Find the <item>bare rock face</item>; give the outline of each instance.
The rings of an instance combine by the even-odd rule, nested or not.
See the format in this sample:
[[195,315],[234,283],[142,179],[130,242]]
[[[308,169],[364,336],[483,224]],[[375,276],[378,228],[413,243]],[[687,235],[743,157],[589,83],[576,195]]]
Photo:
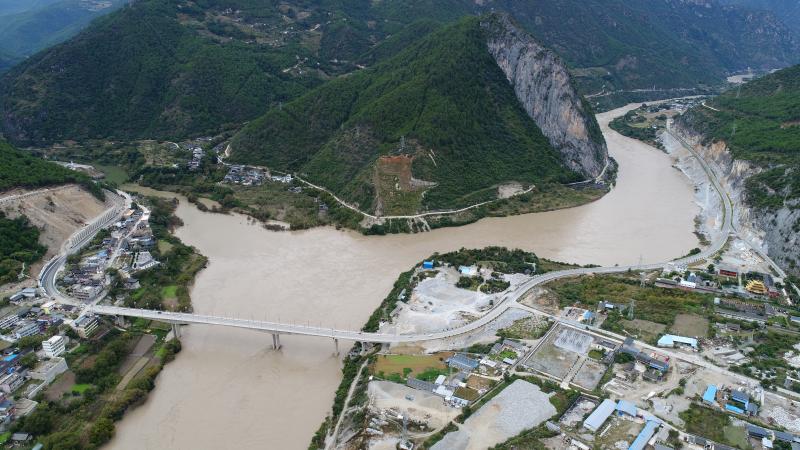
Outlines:
[[746,182],[748,178],[761,172],[763,168],[748,161],[734,159],[725,141],[705,143],[705,136],[693,128],[691,123],[682,116],[673,127],[673,131],[690,143],[703,158],[716,164],[721,170],[721,182],[727,185],[733,199],[738,205],[734,212],[740,231],[751,241],[762,247],[770,257],[787,272],[794,275],[800,275],[800,237],[796,230],[796,224],[800,223],[800,202],[795,200],[787,203],[782,207],[774,209],[752,207],[747,203]]
[[602,173],[608,159],[607,148],[599,127],[588,107],[574,87],[568,70],[558,56],[541,45],[504,15],[494,14],[481,23],[487,34],[488,50],[507,77],[524,109],[539,127],[555,149],[559,151],[568,167],[588,178],[594,178]]

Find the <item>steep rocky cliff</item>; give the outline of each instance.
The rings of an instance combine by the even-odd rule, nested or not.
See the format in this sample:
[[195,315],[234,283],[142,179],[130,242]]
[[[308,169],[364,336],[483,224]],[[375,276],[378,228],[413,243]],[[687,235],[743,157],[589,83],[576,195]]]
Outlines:
[[684,119],[677,121],[672,131],[689,143],[705,159],[713,163],[721,169],[721,182],[727,185],[728,190],[732,195],[732,200],[739,206],[735,209],[736,221],[740,230],[748,240],[762,247],[773,260],[789,273],[800,276],[800,260],[797,259],[800,254],[800,239],[798,239],[798,224],[800,224],[800,200],[790,200],[780,208],[754,207],[748,197],[746,186],[749,179],[762,172],[763,168],[748,161],[735,159],[724,140],[709,142],[707,136],[693,128],[693,124]]
[[336,78],[296,100],[273,109],[244,127],[231,141],[233,160],[263,164],[277,170],[291,171],[330,190],[365,211],[383,216],[405,215],[421,211],[456,209],[499,198],[499,186],[514,182],[527,187],[578,182],[601,174],[607,157],[604,141],[593,115],[573,87],[569,73],[560,60],[500,15],[482,18],[466,17],[457,23],[440,28],[385,61],[345,77]]
[[505,74],[523,108],[539,127],[554,148],[558,150],[569,168],[589,178],[596,177],[602,172],[607,160],[607,149],[598,125],[583,99],[575,89],[568,69],[557,55],[544,47],[516,25],[505,15],[495,14],[482,21],[482,26],[487,32],[487,48]]
[[800,141],[800,128],[798,118],[800,102],[800,64],[774,72],[710,99],[681,115],[677,122],[677,128],[708,158],[717,162],[743,208],[740,222],[762,241],[769,255],[787,270],[800,275],[800,241],[797,236],[800,231]]

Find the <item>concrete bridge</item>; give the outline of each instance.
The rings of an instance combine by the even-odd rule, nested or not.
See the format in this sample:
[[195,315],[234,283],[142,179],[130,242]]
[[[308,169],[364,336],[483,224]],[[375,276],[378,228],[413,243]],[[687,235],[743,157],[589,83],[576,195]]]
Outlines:
[[339,339],[357,342],[383,344],[416,343],[447,339],[476,332],[495,320],[508,309],[517,305],[517,301],[531,289],[539,285],[559,279],[591,274],[606,274],[663,269],[668,263],[691,264],[706,259],[722,248],[727,241],[728,235],[724,234],[709,247],[701,253],[669,262],[628,266],[596,267],[585,267],[549,272],[535,276],[528,281],[518,286],[501,298],[490,311],[478,319],[463,326],[431,333],[417,334],[393,334],[356,331],[296,324],[244,319],[220,316],[98,305],[88,306],[85,311],[100,315],[117,316],[148,319],[173,324],[173,333],[178,338],[180,334],[180,325],[189,324],[215,325],[254,330],[272,334],[273,348],[280,348],[280,335],[299,335],[332,338],[337,355]]
[[[670,264],[681,265],[694,264],[711,258],[726,245],[730,237],[738,233],[731,198],[719,181],[715,170],[686,143],[681,142],[692,152],[704,169],[713,187],[720,197],[723,208],[723,223],[715,239],[708,247],[696,254],[664,262],[625,266],[599,267],[582,267],[540,274],[513,289],[500,299],[491,310],[478,319],[460,327],[423,334],[393,334],[365,332],[287,323],[283,323],[188,313],[148,310],[91,304],[84,306],[84,312],[103,315],[150,319],[172,324],[175,337],[180,337],[180,325],[195,324],[223,326],[261,331],[272,335],[274,349],[281,348],[280,335],[293,335],[314,336],[333,339],[337,355],[339,339],[357,342],[386,344],[415,343],[447,339],[476,332],[496,319],[509,308],[522,306],[516,302],[533,287],[559,279],[590,274],[609,274],[636,271],[660,270]],[[54,286],[55,274],[67,257],[63,255],[50,262],[43,271],[42,285],[52,297],[68,303],[79,304],[58,293]],[[70,251],[86,243],[101,225],[116,217],[114,211],[110,210],[95,222],[97,226],[87,227],[87,233],[80,232],[75,241],[70,240]],[[772,262],[767,256],[761,253],[768,261]]]

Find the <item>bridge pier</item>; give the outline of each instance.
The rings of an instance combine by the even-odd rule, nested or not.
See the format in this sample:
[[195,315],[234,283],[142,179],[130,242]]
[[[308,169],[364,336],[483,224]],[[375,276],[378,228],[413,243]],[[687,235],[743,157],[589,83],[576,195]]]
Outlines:
[[273,345],[273,349],[278,350],[282,348],[280,341],[280,335],[276,333],[272,333]]
[[340,354],[339,349],[339,342],[338,338],[333,338],[334,344],[334,354],[337,358]]
[[180,339],[181,335],[180,324],[175,323],[171,323],[171,327],[174,339]]

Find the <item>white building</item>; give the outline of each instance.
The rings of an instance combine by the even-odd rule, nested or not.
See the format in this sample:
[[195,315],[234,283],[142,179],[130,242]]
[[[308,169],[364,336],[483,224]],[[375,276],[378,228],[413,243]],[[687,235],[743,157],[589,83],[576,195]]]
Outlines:
[[31,378],[44,381],[47,384],[51,383],[58,375],[67,371],[68,367],[64,358],[54,358],[48,361],[42,361],[32,370],[27,373]]
[[56,358],[65,352],[66,339],[64,336],[56,335],[42,342],[43,349],[46,356],[50,358]]

